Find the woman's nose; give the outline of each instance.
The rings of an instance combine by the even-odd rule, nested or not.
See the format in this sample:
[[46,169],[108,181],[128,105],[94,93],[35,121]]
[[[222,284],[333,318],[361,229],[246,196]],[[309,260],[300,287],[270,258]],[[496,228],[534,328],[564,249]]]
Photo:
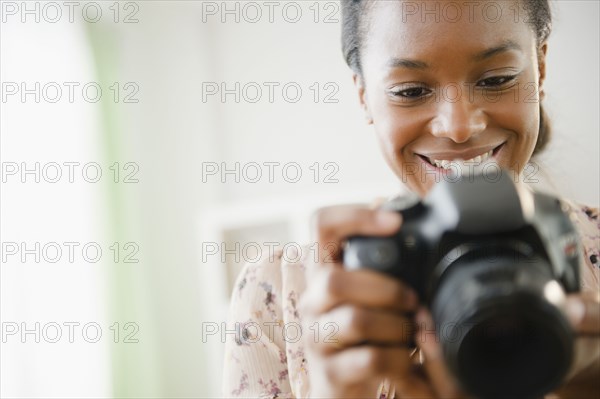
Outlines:
[[471,137],[485,130],[487,124],[485,114],[463,90],[462,94],[457,86],[444,91],[444,95],[439,100],[436,109],[436,114],[431,123],[431,132],[433,136],[448,138],[457,143],[462,143],[467,141]]

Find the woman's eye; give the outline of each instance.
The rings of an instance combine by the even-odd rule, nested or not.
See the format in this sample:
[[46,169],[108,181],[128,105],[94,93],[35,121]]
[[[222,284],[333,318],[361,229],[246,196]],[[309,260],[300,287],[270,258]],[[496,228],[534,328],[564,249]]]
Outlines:
[[393,89],[389,91],[394,97],[398,97],[402,99],[417,99],[422,97],[425,95],[429,94],[429,90],[422,87],[415,87],[401,90]]
[[501,86],[509,82],[513,81],[516,77],[516,75],[510,75],[508,76],[500,76],[488,78],[481,81],[477,84],[477,86],[482,87],[496,87]]

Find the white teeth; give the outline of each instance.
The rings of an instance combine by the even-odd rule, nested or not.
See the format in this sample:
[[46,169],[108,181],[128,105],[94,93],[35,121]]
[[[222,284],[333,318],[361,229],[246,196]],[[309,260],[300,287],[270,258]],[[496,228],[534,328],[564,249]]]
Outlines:
[[[492,156],[493,150],[468,160],[454,160],[459,161],[463,163],[470,163],[478,165],[485,161]],[[451,164],[453,161],[446,160],[442,160],[430,159],[431,163],[437,167],[445,169],[450,169]]]
[[446,169],[450,169],[450,164],[451,166],[452,161],[444,160],[432,160],[432,162],[436,167]]

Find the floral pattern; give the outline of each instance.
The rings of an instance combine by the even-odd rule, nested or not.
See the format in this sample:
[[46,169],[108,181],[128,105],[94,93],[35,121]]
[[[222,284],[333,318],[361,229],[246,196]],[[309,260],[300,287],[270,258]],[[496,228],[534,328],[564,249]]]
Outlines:
[[[310,366],[305,359],[302,340],[292,339],[295,332],[288,331],[286,338],[286,326],[301,324],[301,317],[297,305],[306,286],[305,267],[305,257],[290,256],[299,261],[291,262],[284,260],[280,250],[275,255],[260,262],[246,264],[238,279],[232,297],[227,327],[230,332],[235,327],[240,334],[234,338],[227,335],[223,388],[223,397],[282,398],[304,398],[310,395],[310,387],[307,370]],[[592,208],[569,201],[564,201],[568,207],[574,224],[579,233],[584,253],[580,274],[582,290],[600,290],[600,265],[599,260],[600,222],[597,208]],[[374,398],[391,399],[395,397],[394,387],[382,380],[378,392],[373,393]],[[306,247],[305,255],[310,249]]]

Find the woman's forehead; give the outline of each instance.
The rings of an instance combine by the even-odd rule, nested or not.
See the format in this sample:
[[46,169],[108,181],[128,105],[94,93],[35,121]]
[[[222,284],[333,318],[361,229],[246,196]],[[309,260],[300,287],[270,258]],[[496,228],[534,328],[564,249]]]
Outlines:
[[[414,59],[423,59],[435,52],[442,51],[452,53],[470,54],[474,60],[486,51],[505,46],[506,50],[519,51],[527,54],[535,42],[535,36],[516,2],[508,1],[472,1],[468,2],[446,1],[394,1],[375,1],[369,12],[368,32],[364,39],[364,48],[376,49],[380,57],[398,57]],[[494,12],[489,4],[495,4]]]
[[527,16],[519,3],[511,0],[495,1],[466,1],[434,0],[420,1],[398,0],[377,0],[372,3],[368,10],[368,25],[369,35],[381,27],[385,28],[383,32],[396,33],[406,36],[422,36],[461,33],[465,36],[472,32],[476,32],[490,36],[505,34],[511,31],[518,33],[531,29],[527,22]]

